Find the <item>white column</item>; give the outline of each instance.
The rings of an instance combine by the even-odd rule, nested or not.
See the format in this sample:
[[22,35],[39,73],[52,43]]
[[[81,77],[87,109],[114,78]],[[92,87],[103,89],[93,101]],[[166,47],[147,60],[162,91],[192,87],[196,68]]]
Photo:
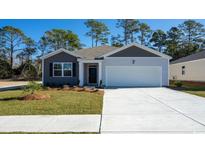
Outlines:
[[98,77],[99,81],[98,79],[98,84],[100,84],[100,82],[102,79],[102,62],[99,62],[98,65],[99,66]]
[[79,78],[80,82],[79,85],[82,86],[84,85],[84,67],[83,62],[79,62]]

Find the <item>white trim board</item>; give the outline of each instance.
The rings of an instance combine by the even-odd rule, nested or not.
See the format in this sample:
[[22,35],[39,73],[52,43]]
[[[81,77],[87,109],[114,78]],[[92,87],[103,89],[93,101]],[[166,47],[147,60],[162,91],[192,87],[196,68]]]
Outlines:
[[164,54],[152,49],[145,46],[140,45],[140,44],[133,43],[126,46],[122,46],[124,47],[119,48],[108,53],[101,56],[99,57],[104,57],[104,58],[116,53],[123,50],[128,48],[132,46],[134,46],[142,49],[154,54],[167,59],[171,59],[173,57],[167,56],[169,55]]
[[185,63],[190,63],[198,61],[205,60],[205,58],[203,58],[199,59],[193,60],[181,62],[172,64],[171,62],[170,65],[175,65]]
[[91,60],[81,59],[77,59],[78,62],[87,63],[98,63],[104,61],[102,60]]

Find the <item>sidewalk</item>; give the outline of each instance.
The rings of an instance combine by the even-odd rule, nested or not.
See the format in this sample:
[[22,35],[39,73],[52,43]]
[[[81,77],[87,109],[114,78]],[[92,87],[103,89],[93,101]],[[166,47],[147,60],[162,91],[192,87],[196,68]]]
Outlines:
[[99,132],[100,120],[100,115],[35,115],[27,116],[0,116],[0,132]]

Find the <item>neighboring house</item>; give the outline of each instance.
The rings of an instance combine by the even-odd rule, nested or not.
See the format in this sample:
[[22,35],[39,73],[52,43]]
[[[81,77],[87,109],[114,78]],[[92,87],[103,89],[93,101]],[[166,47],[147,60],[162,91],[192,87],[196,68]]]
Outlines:
[[119,48],[107,46],[103,46],[99,47],[83,49],[76,51],[68,51],[64,49],[60,49],[46,55],[42,57],[43,84],[52,86],[63,85],[91,85],[102,85],[108,87],[122,86],[123,87],[146,86],[169,86],[169,79],[168,81],[169,74],[168,70],[170,57],[166,55],[154,50],[147,47],[136,44],[131,44],[126,46]]
[[205,51],[202,51],[179,59],[171,62],[170,65],[170,79],[173,80],[191,81],[205,81]]

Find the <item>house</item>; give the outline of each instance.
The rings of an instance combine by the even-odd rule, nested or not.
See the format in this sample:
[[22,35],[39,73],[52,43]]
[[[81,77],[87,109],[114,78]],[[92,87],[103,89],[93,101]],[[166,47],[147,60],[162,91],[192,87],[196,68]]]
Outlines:
[[170,79],[173,80],[191,81],[200,81],[204,82],[205,80],[205,51],[201,51],[203,52],[198,52],[194,54],[184,57],[181,58],[177,60],[171,62],[170,65]]
[[116,47],[104,46],[92,48],[82,49],[72,52],[64,49],[60,49],[56,51],[50,53],[42,57],[42,80],[44,85],[67,85],[65,84],[74,85],[92,85],[90,86],[102,85],[108,87],[117,87],[121,86],[124,87],[147,86],[169,86],[169,79],[168,81],[169,74],[168,69],[169,65],[169,61],[171,57],[149,48],[138,44],[131,44],[118,48]]

